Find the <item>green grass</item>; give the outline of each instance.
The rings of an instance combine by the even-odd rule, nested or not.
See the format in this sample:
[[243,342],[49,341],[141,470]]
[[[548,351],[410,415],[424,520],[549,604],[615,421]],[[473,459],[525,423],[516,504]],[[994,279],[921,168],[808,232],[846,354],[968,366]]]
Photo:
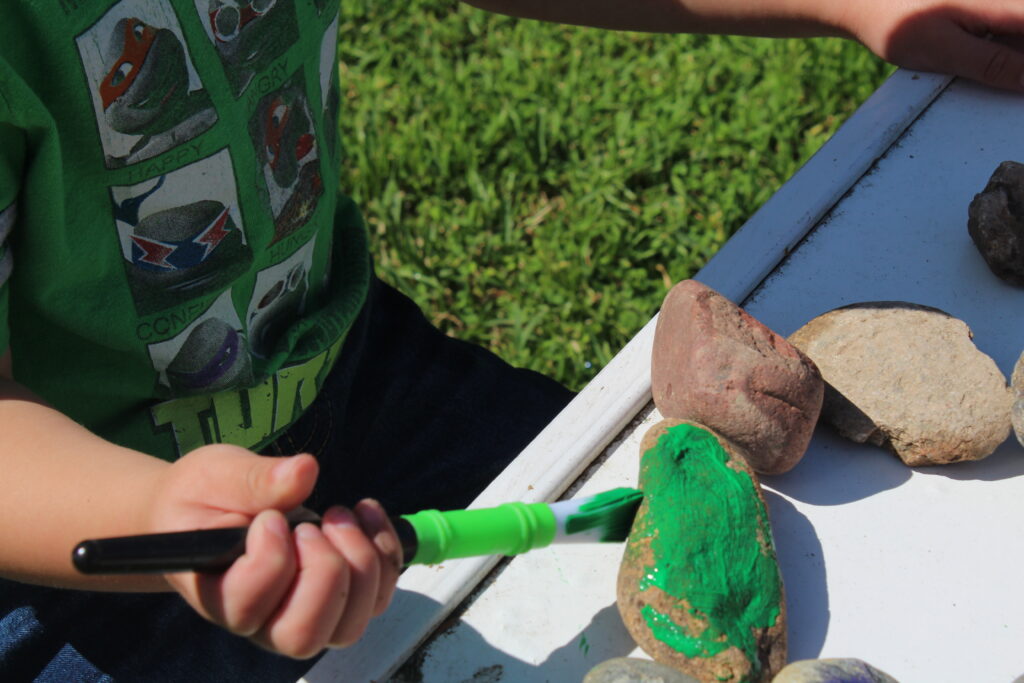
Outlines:
[[368,221],[378,274],[414,298],[448,334],[486,345],[513,364],[539,370],[578,390],[652,317],[671,283],[690,277],[806,161],[892,70],[858,45],[840,40],[787,40],[619,33],[514,20],[439,0],[386,3],[355,0],[342,8],[342,132],[347,160],[341,187],[362,205]]

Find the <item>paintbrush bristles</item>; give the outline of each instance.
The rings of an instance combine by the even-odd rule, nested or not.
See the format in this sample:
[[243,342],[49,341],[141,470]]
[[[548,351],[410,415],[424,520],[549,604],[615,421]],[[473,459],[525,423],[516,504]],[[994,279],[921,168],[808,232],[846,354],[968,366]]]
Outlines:
[[551,508],[558,522],[558,531],[555,542],[621,542],[627,538],[643,495],[640,490],[622,487],[586,498],[553,503]]

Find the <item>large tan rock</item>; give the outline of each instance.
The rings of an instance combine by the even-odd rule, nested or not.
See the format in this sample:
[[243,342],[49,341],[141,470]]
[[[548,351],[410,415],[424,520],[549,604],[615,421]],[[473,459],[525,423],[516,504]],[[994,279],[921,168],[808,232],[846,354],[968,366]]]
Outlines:
[[788,338],[816,362],[827,384],[822,417],[847,439],[887,447],[910,466],[941,464],[980,459],[992,453],[1009,435],[1012,398],[1006,379],[993,360],[975,347],[967,324],[938,309],[904,302],[872,302],[843,307],[817,317]]
[[657,321],[652,359],[652,391],[654,402],[663,416],[700,422],[744,448],[755,471],[766,474],[778,474],[793,468],[805,453],[821,409],[824,384],[814,363],[780,336],[715,291],[696,281],[688,280],[677,284],[666,296]]
[[739,447],[702,426],[677,420],[666,420],[652,427],[642,440],[639,484],[645,495],[627,542],[617,582],[617,603],[624,622],[634,639],[653,659],[705,682],[767,682],[786,662],[786,618],[784,593],[763,496],[758,482]]
[[1024,446],[1024,352],[1018,359],[1013,370],[1011,380],[1011,384],[1014,396],[1014,400],[1012,408],[1012,424],[1017,440]]

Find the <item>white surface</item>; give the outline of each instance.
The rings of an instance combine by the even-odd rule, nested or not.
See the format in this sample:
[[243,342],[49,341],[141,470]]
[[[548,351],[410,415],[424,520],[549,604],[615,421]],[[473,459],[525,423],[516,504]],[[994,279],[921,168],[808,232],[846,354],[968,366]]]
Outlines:
[[[904,681],[1009,681],[1024,671],[1024,622],[1018,568],[1024,565],[1024,526],[1018,513],[1024,493],[1024,452],[1012,441],[982,463],[911,471],[878,449],[847,444],[820,428],[804,461],[790,473],[764,481],[787,592],[791,659],[858,655]],[[1023,100],[954,82],[924,115],[913,121],[946,81],[900,72],[735,236],[698,277],[733,299],[743,298],[770,273],[745,306],[772,328],[786,335],[817,314],[849,302],[883,299],[902,299],[937,306],[969,322],[979,344],[1007,373],[1024,343],[1023,291],[1000,284],[989,272],[966,236],[966,206],[1000,160],[1024,158],[1024,138],[1014,129]],[[506,566],[455,620],[418,651],[405,672],[418,682],[575,681],[603,659],[635,652],[614,608],[614,586],[621,546],[555,547],[518,557]],[[482,496],[476,505],[555,498],[648,401],[651,323]],[[306,677],[310,682],[384,680],[490,570],[494,560],[474,559],[406,572],[396,605],[357,648],[328,656]],[[642,425],[627,431],[579,494],[635,483],[639,439],[658,414],[649,410]],[[856,182],[855,189],[822,221],[831,205],[818,195],[841,197]],[[858,178],[887,147],[888,155],[858,183]],[[911,129],[890,148],[891,142],[912,122]]]
[[[765,487],[778,493],[769,500],[791,606],[790,631],[793,657],[856,655],[904,681],[1009,681],[1024,671],[1024,592],[1020,572],[1024,557],[1024,451],[1013,437],[991,457],[976,463],[911,470],[878,449],[851,445],[820,429],[804,461],[790,473],[765,480]],[[1024,346],[1024,290],[1006,285],[990,273],[966,231],[967,206],[1001,160],[1024,160],[1024,137],[1017,125],[1024,103],[1020,97],[998,94],[956,81],[877,166],[745,304],[747,311],[780,333],[789,335],[813,316],[849,303],[877,300],[902,300],[938,307],[969,323],[977,346],[994,358],[1007,377]]]
[[891,146],[950,82],[950,77],[902,70],[898,70],[848,119],[826,144],[741,227],[698,274],[697,278],[733,301],[739,301],[747,297],[840,199]]

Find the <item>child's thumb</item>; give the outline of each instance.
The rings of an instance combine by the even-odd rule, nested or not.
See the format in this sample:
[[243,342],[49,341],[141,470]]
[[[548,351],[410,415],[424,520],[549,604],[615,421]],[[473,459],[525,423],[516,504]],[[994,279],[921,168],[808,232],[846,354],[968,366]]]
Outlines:
[[301,454],[285,458],[275,457],[263,457],[253,458],[245,478],[247,503],[256,511],[272,508],[284,511],[297,507],[311,495],[318,473],[318,466],[314,457],[308,454]]

